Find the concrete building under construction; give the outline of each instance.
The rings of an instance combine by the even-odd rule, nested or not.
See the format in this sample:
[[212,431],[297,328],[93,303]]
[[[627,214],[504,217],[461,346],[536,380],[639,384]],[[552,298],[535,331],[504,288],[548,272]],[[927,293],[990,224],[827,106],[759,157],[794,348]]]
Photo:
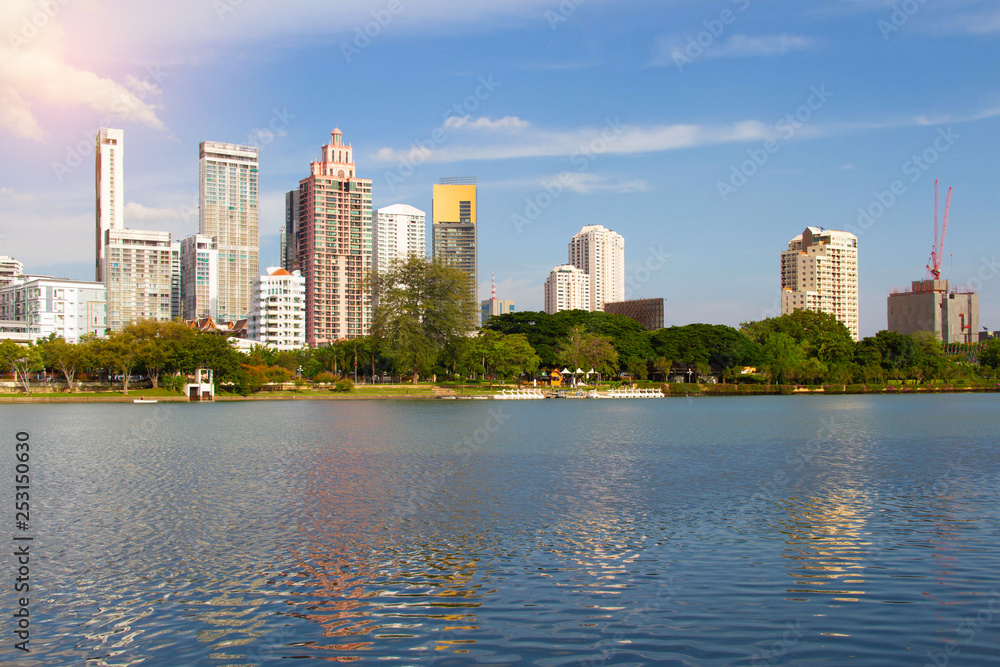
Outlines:
[[932,332],[943,343],[967,343],[978,341],[979,317],[979,296],[969,288],[950,289],[949,281],[938,279],[912,281],[911,290],[893,290],[888,299],[888,329],[901,334],[909,334],[917,332]]
[[950,289],[949,281],[941,278],[941,267],[950,211],[952,188],[948,190],[943,222],[939,230],[938,207],[938,181],[934,182],[934,241],[929,262],[926,267],[930,278],[912,282],[910,290],[892,290],[887,302],[888,330],[903,334],[910,334],[918,332],[931,332],[944,344],[979,342],[979,297],[971,288]]

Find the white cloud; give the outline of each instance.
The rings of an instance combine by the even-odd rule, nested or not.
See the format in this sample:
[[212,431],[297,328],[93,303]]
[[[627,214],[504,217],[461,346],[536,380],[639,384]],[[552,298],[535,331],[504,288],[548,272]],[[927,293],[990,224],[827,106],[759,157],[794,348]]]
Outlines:
[[808,50],[816,45],[815,40],[803,36],[781,34],[783,35],[763,36],[754,37],[743,35],[735,35],[719,46],[706,51],[705,58],[732,58],[782,55],[794,51]]
[[490,160],[532,157],[577,157],[582,159],[603,154],[633,154],[657,152],[707,145],[758,140],[770,136],[770,131],[765,124],[755,121],[740,122],[724,126],[706,126],[686,124],[646,126],[631,126],[622,124],[616,119],[609,119],[603,127],[568,130],[550,130],[537,128],[522,120],[522,129],[514,137],[506,136],[503,142],[490,142],[489,132],[470,132],[465,145],[449,144],[431,148],[414,145],[407,149],[380,148],[374,155],[375,161],[385,163],[404,162],[415,163],[452,162],[471,160]]
[[957,18],[954,22],[954,27],[960,32],[976,35],[991,35],[1000,33],[1000,10],[976,15],[971,15]]
[[724,40],[709,45],[694,55],[689,52],[690,42],[688,38],[683,39],[663,37],[658,38],[656,45],[657,54],[653,57],[651,64],[658,67],[671,66],[680,61],[735,58],[779,56],[790,52],[808,50],[818,46],[818,42],[812,38],[799,35],[782,34],[760,36],[734,35]]
[[125,220],[130,227],[133,221],[183,221],[184,219],[180,208],[163,208],[147,207],[135,202],[127,202],[124,211]]
[[[731,143],[745,143],[781,137],[776,125],[756,120],[746,120],[724,125],[681,124],[638,126],[622,124],[616,119],[608,120],[605,126],[562,130],[540,128],[518,118],[521,130],[499,142],[492,139],[490,124],[467,123],[463,128],[471,130],[462,137],[465,143],[455,141],[443,142],[439,145],[413,145],[406,149],[379,148],[372,157],[376,163],[389,164],[405,163],[411,165],[540,157],[565,157],[588,164],[601,155],[627,155],[653,153]],[[909,127],[955,125],[1000,116],[1000,107],[988,107],[969,114],[940,114],[933,116],[921,115],[877,121],[836,122],[827,124],[811,123],[796,130],[795,140],[820,138],[874,130]]]
[[624,179],[614,180],[594,173],[578,172],[569,172],[548,180],[559,182],[570,191],[582,194],[591,194],[599,192],[611,192],[617,194],[622,194],[640,192],[648,192],[650,188],[648,183],[641,179]]
[[66,36],[60,24],[64,3],[55,1],[41,5],[30,0],[5,0],[0,6],[0,43],[0,129],[21,138],[41,141],[47,135],[34,110],[36,106],[67,107],[85,106],[119,120],[134,120],[159,130],[165,129],[153,106],[146,98],[159,93],[157,86],[129,78],[124,85],[90,71],[72,66],[65,59]]
[[529,128],[531,123],[514,116],[506,116],[497,120],[493,120],[487,117],[482,117],[473,119],[469,116],[460,117],[458,116],[451,116],[445,121],[443,129],[465,129],[476,130],[480,129],[489,130],[521,130]]

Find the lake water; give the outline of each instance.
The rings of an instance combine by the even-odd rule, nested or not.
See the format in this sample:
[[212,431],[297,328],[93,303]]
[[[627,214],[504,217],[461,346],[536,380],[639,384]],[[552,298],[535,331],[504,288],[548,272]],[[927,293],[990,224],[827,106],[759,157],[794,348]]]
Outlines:
[[1000,662],[1000,395],[757,397],[611,401],[315,401],[158,405],[94,404],[0,406],[5,441],[0,490],[12,545],[14,433],[31,433],[31,653],[13,650],[13,558],[4,560],[2,662],[27,665],[203,665],[310,664],[358,660],[382,664],[697,665],[980,665]]

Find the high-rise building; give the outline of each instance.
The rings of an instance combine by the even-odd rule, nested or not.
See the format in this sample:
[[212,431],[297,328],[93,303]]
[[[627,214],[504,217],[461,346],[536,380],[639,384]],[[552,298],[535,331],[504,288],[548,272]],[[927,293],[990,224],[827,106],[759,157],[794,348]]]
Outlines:
[[249,313],[254,282],[259,276],[259,257],[258,148],[251,146],[205,141],[200,144],[200,234],[216,239],[218,251],[218,318],[227,321],[246,318]]
[[515,304],[513,300],[503,300],[497,299],[496,293],[495,274],[491,276],[491,298],[480,302],[480,325],[485,326],[489,319],[494,316],[515,312]]
[[809,227],[789,242],[787,250],[781,253],[782,316],[798,310],[808,310],[830,314],[845,325],[855,340],[859,339],[858,310],[858,260],[857,237],[849,232]]
[[393,260],[405,260],[412,256],[424,257],[426,241],[426,213],[410,205],[396,204],[373,211],[372,223],[372,246],[373,256],[372,265],[374,271],[382,271],[390,267]]
[[470,283],[469,308],[473,311],[478,300],[477,244],[477,186],[475,177],[463,177],[459,178],[441,178],[439,184],[433,185],[432,214],[432,252],[434,261],[460,268],[469,275]]
[[285,200],[285,223],[282,229],[283,233],[282,244],[283,251],[282,256],[282,267],[289,271],[300,269],[297,265],[298,258],[297,253],[297,234],[299,227],[300,190],[296,189],[286,193]]
[[605,302],[616,302],[624,300],[624,237],[599,225],[584,226],[572,239],[569,244],[569,263],[587,273],[590,279],[590,302],[585,309],[593,311],[602,311]]
[[180,243],[172,242],[168,232],[120,229],[107,232],[109,242],[105,247],[105,262],[104,269],[107,304],[107,326],[113,331],[118,331],[131,323],[146,319],[169,321],[179,314],[179,298],[180,274]]
[[293,350],[301,348],[306,344],[305,317],[305,278],[297,271],[291,273],[280,267],[268,267],[267,274],[259,277],[254,286],[254,304],[248,324],[248,338],[274,346],[280,350]]
[[104,249],[108,242],[107,231],[124,229],[124,176],[123,165],[124,149],[123,130],[115,129],[101,128],[96,137],[95,155],[96,159],[96,262],[95,278],[99,282],[104,282]]
[[0,286],[6,285],[11,283],[23,276],[23,263],[13,257],[5,256],[0,256]]
[[344,144],[341,130],[335,129],[331,134],[331,143],[322,146],[322,160],[311,162],[311,175],[300,182],[298,227],[295,231],[297,258],[296,266],[305,278],[306,292],[306,342],[313,347],[341,339],[360,337],[367,334],[371,315],[371,294],[365,280],[371,269],[372,246],[371,179],[357,179],[351,144]]
[[82,336],[89,334],[104,336],[107,327],[106,318],[106,290],[103,283],[75,281],[41,276],[24,276],[0,288],[0,321],[24,323],[27,328],[27,340],[36,341],[55,334],[70,343],[77,343]]
[[911,290],[893,290],[887,301],[888,330],[903,334],[930,332],[943,343],[970,343],[979,341],[979,295],[969,288],[950,288],[949,280],[928,279],[911,282]]
[[565,310],[589,310],[592,301],[591,290],[591,277],[587,273],[573,265],[568,264],[555,267],[550,274],[544,286],[544,308],[546,313],[553,314]]
[[210,317],[218,321],[218,249],[216,241],[211,237],[197,234],[184,238],[181,242],[181,280],[182,314],[184,321]]

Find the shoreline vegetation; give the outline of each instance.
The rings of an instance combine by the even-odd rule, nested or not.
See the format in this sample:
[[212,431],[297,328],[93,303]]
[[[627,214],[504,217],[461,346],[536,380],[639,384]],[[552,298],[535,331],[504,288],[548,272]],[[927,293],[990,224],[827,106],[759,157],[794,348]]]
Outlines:
[[[197,369],[212,369],[216,400],[254,399],[463,397],[476,392],[494,393],[504,386],[538,386],[549,392],[581,383],[611,390],[626,386],[662,389],[667,396],[724,395],[907,393],[997,390],[1000,371],[1000,339],[944,345],[931,333],[902,334],[885,330],[856,342],[834,315],[800,310],[790,314],[740,324],[739,329],[724,325],[692,324],[648,330],[627,316],[588,311],[520,312],[495,316],[470,334],[475,306],[461,295],[468,294],[468,276],[456,269],[413,258],[371,277],[373,294],[378,296],[367,336],[285,351],[258,345],[246,352],[236,348],[225,335],[197,331],[183,322],[139,321],[103,338],[88,336],[73,344],[55,336],[26,345],[0,340],[0,370],[13,380],[0,383],[0,402],[13,402],[2,392],[41,393],[40,400],[118,400],[92,391],[117,388],[123,401],[145,394],[167,401],[178,397]],[[67,395],[51,393],[56,386],[66,387]]]
[[[642,383],[646,388],[661,388],[667,398],[754,396],[872,395],[902,395],[968,393],[1000,393],[1000,383],[989,381],[973,381],[954,384],[829,385],[822,386],[711,384],[686,383],[670,384]],[[216,396],[215,402],[302,400],[432,400],[444,398],[489,397],[505,388],[513,388],[517,385],[496,385],[493,390],[480,386],[460,387],[461,393],[434,384],[388,387],[357,387],[350,391],[337,393],[320,389],[305,390],[292,388],[273,389],[245,396],[227,393]],[[111,388],[100,392],[41,392],[28,395],[0,394],[0,404],[37,403],[132,403],[135,398],[155,399],[163,403],[188,403],[187,397],[177,392],[163,389],[138,389],[128,397]],[[546,388],[542,391],[553,398],[557,392],[565,392],[568,398],[585,398],[587,388]]]

